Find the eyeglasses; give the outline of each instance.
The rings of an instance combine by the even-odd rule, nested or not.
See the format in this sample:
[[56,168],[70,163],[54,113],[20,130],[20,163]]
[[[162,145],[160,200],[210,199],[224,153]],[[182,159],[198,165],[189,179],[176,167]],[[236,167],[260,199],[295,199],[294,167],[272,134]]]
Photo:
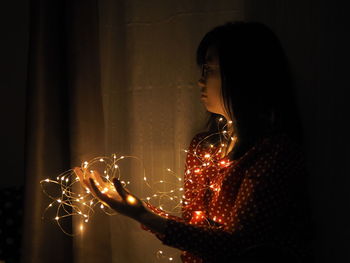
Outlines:
[[203,64],[201,70],[201,78],[202,76],[205,80],[206,78],[209,74],[211,74],[220,70],[220,66],[218,65]]

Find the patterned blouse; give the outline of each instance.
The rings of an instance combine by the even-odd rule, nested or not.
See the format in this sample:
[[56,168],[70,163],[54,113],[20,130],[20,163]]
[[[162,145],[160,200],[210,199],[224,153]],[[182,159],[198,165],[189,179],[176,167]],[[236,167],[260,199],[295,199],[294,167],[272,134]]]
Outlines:
[[[289,262],[303,262],[308,259],[311,252],[308,241],[310,228],[307,214],[309,212],[305,185],[307,181],[307,174],[303,154],[299,147],[285,134],[275,135],[261,139],[242,156],[236,160],[230,162],[227,158],[221,158],[220,149],[211,145],[205,146],[202,142],[206,135],[202,133],[194,137],[188,150],[184,178],[184,196],[182,210],[182,218],[169,215],[157,208],[147,203],[148,207],[158,214],[168,218],[165,233],[161,234],[154,232],[141,224],[142,228],[153,233],[166,245],[182,250],[181,258],[183,262],[252,262],[250,261],[238,261],[244,258],[253,259],[253,251],[260,251],[255,254],[258,259],[265,257],[271,261],[275,255],[277,261],[286,262],[286,256],[290,261],[292,257],[299,259]],[[277,254],[284,250],[287,254]]]

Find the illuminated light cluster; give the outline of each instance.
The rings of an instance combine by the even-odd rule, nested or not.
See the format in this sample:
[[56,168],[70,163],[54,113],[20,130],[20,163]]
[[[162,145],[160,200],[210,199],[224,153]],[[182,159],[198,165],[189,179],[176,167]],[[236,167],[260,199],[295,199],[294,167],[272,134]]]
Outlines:
[[[82,222],[78,228],[82,232],[85,228],[83,224],[87,223],[94,212],[96,206],[109,215],[117,214],[107,206],[103,204],[91,194],[89,189],[81,187],[79,193],[73,192],[73,185],[78,181],[80,186],[79,179],[72,170],[70,170],[56,177],[57,180],[52,180],[48,178],[40,182],[42,186],[45,184],[54,184],[61,188],[61,196],[51,196],[42,188],[52,201],[45,210],[44,214],[48,208],[57,207],[57,211],[54,219],[64,232],[69,235],[60,225],[60,219],[69,216],[81,216]],[[145,173],[139,178],[151,190],[151,194],[145,197],[139,199],[152,203],[152,205],[162,210],[167,217],[170,213],[180,213],[182,206],[190,206],[192,201],[183,195],[184,188],[177,185],[184,180],[169,168],[165,170],[175,182],[164,177],[163,179],[155,182],[150,182]],[[204,176],[205,169],[215,169],[219,170],[220,167],[227,167],[231,164],[228,160],[216,158],[231,141],[235,144],[238,137],[231,136],[227,130],[226,124],[221,131],[210,135],[198,142],[194,150],[184,150],[185,153],[193,156],[199,160],[201,164],[194,167],[185,168],[185,174],[190,175],[192,172],[198,178]],[[103,180],[111,184],[110,188],[104,188],[96,181],[96,185],[100,187],[102,193],[106,193],[111,191],[115,191],[112,181],[113,178],[121,179],[120,166],[116,163],[121,160],[131,158],[140,159],[132,156],[119,156],[113,153],[111,157],[97,157],[91,160],[82,163],[81,168],[84,173],[88,171],[93,172],[99,170],[94,168],[94,165],[104,166],[103,173]],[[209,144],[207,149],[204,153],[198,149],[209,137],[214,136],[220,136],[220,140],[219,145]],[[201,184],[196,180],[194,192],[210,187],[212,191],[219,193],[220,188],[214,185]],[[207,219],[203,211],[195,211],[191,222],[200,222]],[[136,203],[136,199],[130,195],[127,198],[127,202],[131,204]],[[171,262],[174,256],[165,256],[165,253],[157,253]],[[120,181],[124,186],[130,184],[130,181]],[[195,183],[190,179],[183,182],[183,186],[188,182]],[[160,191],[156,188],[160,186],[167,190]],[[213,221],[221,222],[221,219],[214,217]],[[220,117],[219,122],[224,120]],[[227,123],[232,124],[232,120]],[[67,211],[72,211],[69,215]],[[201,152],[201,156],[197,153]]]

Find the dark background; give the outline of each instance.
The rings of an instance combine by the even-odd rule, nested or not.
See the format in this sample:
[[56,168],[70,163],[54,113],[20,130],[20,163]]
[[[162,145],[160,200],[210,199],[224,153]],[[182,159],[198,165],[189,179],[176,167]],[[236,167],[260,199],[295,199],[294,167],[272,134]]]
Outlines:
[[[291,1],[290,12],[294,12],[294,21],[290,21],[288,28],[294,32],[276,32],[280,35],[300,36],[300,38],[282,38],[282,43],[286,48],[297,77],[299,101],[304,124],[307,143],[307,152],[309,168],[311,173],[311,194],[313,206],[316,211],[318,232],[318,249],[326,250],[323,262],[350,262],[349,248],[350,242],[350,204],[350,175],[348,165],[349,161],[348,124],[348,103],[347,97],[349,86],[349,49],[350,45],[348,13],[350,9],[346,1],[313,1]],[[0,81],[1,93],[0,114],[1,124],[1,158],[4,162],[2,166],[0,192],[10,187],[20,190],[24,182],[25,106],[27,58],[29,35],[29,0],[18,0],[16,1],[2,1],[0,12],[0,30],[1,34],[0,49]],[[248,1],[251,5],[251,16],[256,19],[273,24],[276,17],[270,17],[271,10],[278,9],[278,1],[264,1]],[[0,243],[0,256],[2,248]]]

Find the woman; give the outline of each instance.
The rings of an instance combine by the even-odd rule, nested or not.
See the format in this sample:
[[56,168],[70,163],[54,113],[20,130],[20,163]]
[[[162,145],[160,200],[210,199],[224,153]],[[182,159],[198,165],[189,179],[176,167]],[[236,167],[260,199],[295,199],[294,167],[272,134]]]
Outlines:
[[[82,181],[99,199],[120,213],[136,220],[142,224],[143,228],[151,231],[166,245],[178,248],[183,251],[181,257],[183,262],[310,262],[308,212],[306,189],[307,175],[302,152],[302,132],[292,89],[292,84],[286,58],[278,40],[271,30],[262,24],[251,22],[235,22],[216,27],[205,35],[197,50],[197,63],[202,73],[198,83],[201,90],[201,100],[210,114],[207,131],[196,135],[193,139],[188,150],[184,180],[185,196],[182,211],[182,218],[168,215],[144,202],[125,189],[117,179],[113,181],[118,194],[113,196],[102,193],[93,181],[94,175]],[[76,173],[82,178],[82,172],[77,168]]]

